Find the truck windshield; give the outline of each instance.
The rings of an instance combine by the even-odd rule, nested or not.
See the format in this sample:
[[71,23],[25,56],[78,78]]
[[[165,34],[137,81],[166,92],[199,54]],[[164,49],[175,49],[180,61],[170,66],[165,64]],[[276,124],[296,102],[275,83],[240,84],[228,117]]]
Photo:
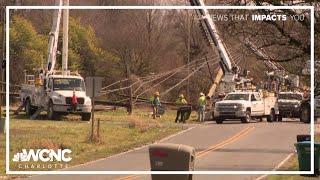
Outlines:
[[286,99],[291,100],[289,99],[294,100],[302,100],[303,99],[302,95],[298,94],[293,94],[289,93],[291,94],[279,94],[278,99]]
[[84,83],[82,79],[70,78],[55,78],[53,81],[53,90],[72,90],[81,91],[85,91],[85,87]]
[[225,98],[225,100],[244,100],[248,101],[249,99],[249,94],[228,94]]

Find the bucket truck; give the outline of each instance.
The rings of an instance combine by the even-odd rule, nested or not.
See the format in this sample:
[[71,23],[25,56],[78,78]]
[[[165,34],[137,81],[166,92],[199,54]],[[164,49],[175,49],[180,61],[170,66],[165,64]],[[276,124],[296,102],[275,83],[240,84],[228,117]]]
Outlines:
[[[49,37],[49,41],[47,61],[46,67],[40,69],[37,75],[27,75],[25,71],[25,82],[22,86],[20,96],[22,102],[22,106],[25,110],[26,114],[32,118],[30,119],[35,119],[42,111],[46,111],[48,119],[55,119],[63,115],[71,114],[77,114],[81,115],[83,121],[89,121],[91,117],[91,111],[92,107],[90,98],[86,95],[86,91],[84,79],[76,72],[70,72],[68,69],[68,37],[69,9],[55,9],[53,15],[53,22]],[[59,30],[62,11],[63,11],[63,41],[62,64],[61,70],[55,70],[58,42]],[[56,0],[56,6],[69,6],[69,0]]]
[[[213,111],[207,114],[212,115],[218,124],[222,123],[225,119],[240,119],[244,123],[249,123],[252,117],[258,117],[261,119],[265,116],[271,122],[275,120],[278,113],[276,97],[272,94],[259,92],[251,92],[256,89],[252,85],[251,79],[247,78],[247,71],[243,71],[243,74],[240,73],[239,67],[233,64],[225,46],[220,36],[217,28],[211,17],[209,12],[204,3],[203,0],[190,0],[191,5],[201,7],[195,11],[200,19],[201,27],[204,31],[212,49],[217,51],[220,58],[220,68],[211,87],[207,96],[214,98],[215,92],[227,94],[227,97],[233,97],[230,99],[223,100],[214,103]],[[239,96],[236,91],[242,91]],[[241,97],[250,97],[245,100]]]
[[305,102],[303,93],[299,92],[299,76],[291,74],[284,69],[279,63],[275,62],[273,58],[266,53],[263,49],[259,48],[253,43],[246,39],[245,45],[251,50],[253,51],[256,56],[262,59],[265,64],[271,71],[266,73],[266,77],[267,79],[264,85],[267,90],[277,92],[279,110],[278,121],[282,121],[282,118],[300,118],[300,121],[305,122],[309,121],[304,117],[302,119],[301,117],[308,113],[308,110],[304,110],[304,106],[303,102]]

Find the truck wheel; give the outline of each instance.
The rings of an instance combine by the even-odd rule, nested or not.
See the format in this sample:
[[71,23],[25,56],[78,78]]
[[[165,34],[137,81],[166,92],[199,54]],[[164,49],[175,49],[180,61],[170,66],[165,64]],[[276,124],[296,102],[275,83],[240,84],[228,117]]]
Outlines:
[[216,118],[215,120],[217,124],[222,124],[224,120],[223,118]]
[[246,111],[246,116],[243,118],[241,118],[241,122],[244,123],[249,123],[251,120],[251,111],[249,110]]
[[274,122],[275,121],[275,117],[276,117],[274,109],[272,109],[269,116],[267,116],[267,122]]
[[30,99],[27,99],[26,102],[25,107],[25,111],[27,116],[31,116],[36,112],[36,108],[34,108],[31,104],[31,103]]
[[47,118],[50,120],[55,120],[56,119],[57,115],[53,108],[53,103],[54,102],[50,101],[47,108]]
[[301,110],[300,117],[300,121],[306,123],[310,123],[311,119],[311,116],[309,107],[305,106],[303,106]]
[[278,121],[281,122],[282,122],[282,117],[283,119],[282,115],[279,114],[278,117]]
[[81,121],[90,121],[91,117],[91,113],[85,113],[81,114]]

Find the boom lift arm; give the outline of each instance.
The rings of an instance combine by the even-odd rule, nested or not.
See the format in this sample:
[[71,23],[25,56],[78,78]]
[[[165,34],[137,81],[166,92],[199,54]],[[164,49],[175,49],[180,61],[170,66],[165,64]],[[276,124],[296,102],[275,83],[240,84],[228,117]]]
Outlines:
[[[57,48],[58,44],[59,30],[61,18],[62,9],[55,9],[53,15],[53,22],[49,36],[48,53],[46,71],[47,71],[46,74],[50,74],[53,72],[56,62]],[[63,4],[63,0],[56,0],[55,2],[55,6],[62,6]]]
[[232,72],[239,67],[233,67],[231,61],[231,60],[226,50],[226,48],[219,35],[217,28],[212,19],[209,12],[204,3],[203,0],[190,0],[191,5],[193,6],[197,6],[201,7],[201,9],[197,9],[196,12],[200,19],[201,26],[205,32],[207,39],[209,42],[213,50],[217,49],[220,59],[220,67],[217,74],[216,75],[214,82],[211,86],[209,91],[207,95],[208,97],[212,97],[216,91],[217,87],[222,80],[226,77],[225,74],[232,75],[225,79],[226,80],[230,82],[235,80],[234,79],[235,72]]
[[232,66],[231,61],[224,45],[219,35],[217,28],[212,19],[209,12],[204,3],[203,0],[190,0],[191,4],[191,5],[198,6],[202,7],[202,9],[197,9],[198,15],[201,19],[201,25],[204,30],[205,30],[207,37],[208,40],[213,49],[217,49],[220,57],[221,58],[220,62],[221,68],[222,68],[224,73],[228,72],[232,72]]

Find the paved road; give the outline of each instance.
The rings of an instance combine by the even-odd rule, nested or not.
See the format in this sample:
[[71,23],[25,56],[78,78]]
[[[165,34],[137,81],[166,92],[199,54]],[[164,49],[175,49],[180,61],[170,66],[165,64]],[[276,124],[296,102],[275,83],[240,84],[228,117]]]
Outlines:
[[[293,145],[297,134],[308,134],[310,131],[310,125],[301,123],[296,120],[284,119],[284,122],[278,123],[269,123],[265,122],[259,123],[242,124],[236,121],[227,122],[223,124],[219,125],[212,122],[197,126],[190,130],[165,140],[162,142],[171,143],[186,144],[196,148],[197,154],[195,168],[197,170],[223,171],[221,170],[236,171],[253,170],[257,171],[272,170],[291,154],[295,150]],[[67,169],[74,171],[101,171],[105,170],[114,171],[125,170],[136,171],[143,171],[150,170],[147,146],[139,149],[126,153],[99,160],[89,163]],[[149,175],[64,175],[48,175],[46,176],[33,176],[31,179],[96,179],[151,179]],[[258,175],[200,175],[194,175],[194,180],[211,179],[254,179],[260,176]]]

